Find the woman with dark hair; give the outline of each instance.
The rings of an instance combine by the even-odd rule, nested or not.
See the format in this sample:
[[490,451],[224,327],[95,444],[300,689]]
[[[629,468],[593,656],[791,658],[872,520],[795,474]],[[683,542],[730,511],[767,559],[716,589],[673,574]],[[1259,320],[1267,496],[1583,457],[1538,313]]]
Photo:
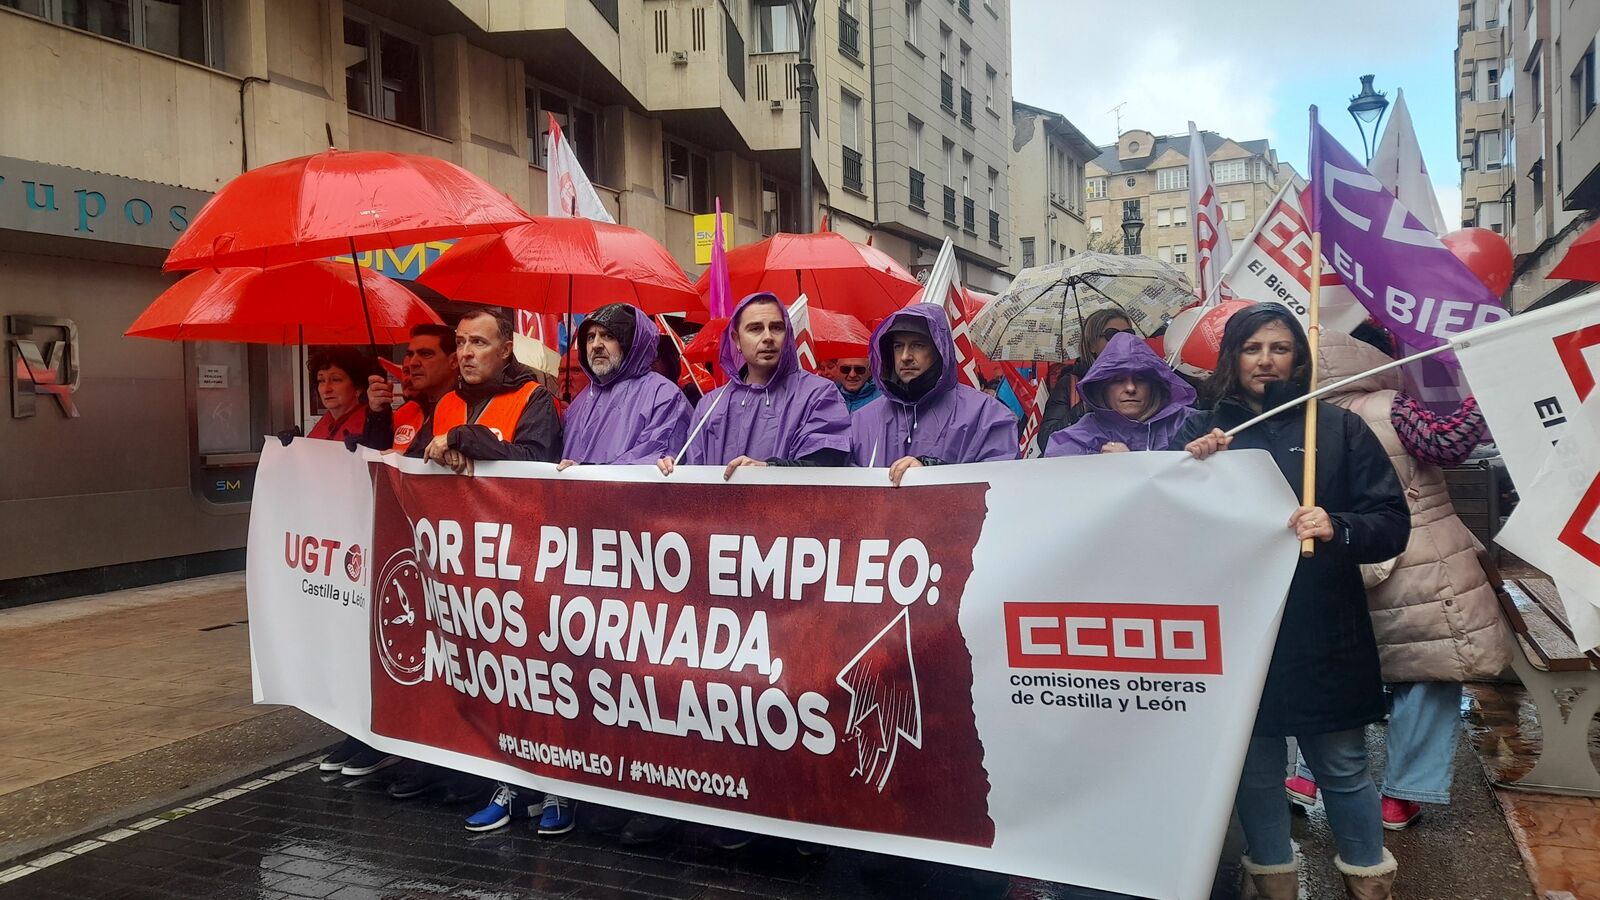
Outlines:
[[369,376],[377,374],[377,368],[367,356],[354,348],[337,347],[320,351],[312,355],[307,365],[308,373],[313,380],[325,413],[307,436],[314,439],[343,440],[348,437],[361,438],[365,432],[367,403],[365,394]]
[[1090,407],[1079,394],[1078,387],[1112,338],[1122,333],[1138,336],[1127,314],[1116,308],[1104,308],[1093,311],[1083,322],[1080,330],[1078,358],[1056,384],[1046,404],[1040,425],[1039,446],[1047,446],[1052,434],[1077,422],[1090,412]]
[[[1283,789],[1287,754],[1285,738],[1295,736],[1322,793],[1338,851],[1335,861],[1351,897],[1373,900],[1390,898],[1397,864],[1384,846],[1379,796],[1369,768],[1363,728],[1384,716],[1379,656],[1359,565],[1388,560],[1406,549],[1411,520],[1397,477],[1382,446],[1361,417],[1331,404],[1318,403],[1316,505],[1300,505],[1288,523],[1299,539],[1315,539],[1315,555],[1300,560],[1292,579],[1236,797],[1236,809],[1248,843],[1244,865],[1262,898],[1288,900],[1297,896],[1297,861]],[[1267,450],[1294,491],[1302,490],[1306,406],[1298,405],[1229,438],[1224,431],[1307,392],[1311,362],[1310,347],[1297,320],[1283,305],[1261,303],[1233,314],[1225,328],[1216,371],[1206,386],[1215,408],[1190,420],[1170,445],[1202,459],[1230,447]]]

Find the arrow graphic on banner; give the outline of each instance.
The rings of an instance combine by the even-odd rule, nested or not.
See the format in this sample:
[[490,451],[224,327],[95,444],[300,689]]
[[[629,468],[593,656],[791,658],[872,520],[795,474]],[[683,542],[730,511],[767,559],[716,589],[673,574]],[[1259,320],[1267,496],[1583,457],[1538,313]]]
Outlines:
[[846,732],[857,744],[858,762],[851,775],[859,775],[881,793],[893,769],[901,738],[920,750],[923,738],[920,699],[912,653],[908,609],[903,610],[841,669],[835,681],[851,695]]

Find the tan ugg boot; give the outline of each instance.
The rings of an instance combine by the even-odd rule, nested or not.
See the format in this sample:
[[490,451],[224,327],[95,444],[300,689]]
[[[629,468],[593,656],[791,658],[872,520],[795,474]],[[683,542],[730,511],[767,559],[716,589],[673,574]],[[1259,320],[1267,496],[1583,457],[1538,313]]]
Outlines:
[[1297,852],[1294,860],[1286,864],[1264,866],[1255,863],[1247,856],[1242,858],[1242,866],[1249,877],[1244,889],[1242,900],[1257,898],[1261,900],[1297,900],[1299,895],[1298,870],[1299,857]]
[[1343,877],[1348,899],[1353,900],[1390,900],[1393,895],[1393,886],[1397,873],[1397,862],[1388,850],[1384,848],[1382,862],[1373,866],[1351,866],[1336,856],[1335,863]]

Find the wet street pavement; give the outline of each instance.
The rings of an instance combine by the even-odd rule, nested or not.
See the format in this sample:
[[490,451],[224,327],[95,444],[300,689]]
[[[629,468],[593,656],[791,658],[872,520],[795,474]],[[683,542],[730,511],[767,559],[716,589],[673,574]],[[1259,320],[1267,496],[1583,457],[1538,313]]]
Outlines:
[[380,898],[615,898],[619,900],[725,898],[1014,898],[1030,900],[1097,900],[1117,895],[839,849],[814,856],[801,856],[792,843],[762,838],[740,851],[717,851],[695,840],[695,828],[684,827],[676,839],[634,851],[593,830],[596,814],[582,815],[579,828],[566,836],[540,839],[524,818],[497,832],[472,836],[461,824],[477,805],[391,800],[384,791],[388,772],[365,779],[325,782],[313,763],[305,762],[29,861],[37,869],[0,869],[0,900],[47,898],[329,898],[333,900],[376,900]]

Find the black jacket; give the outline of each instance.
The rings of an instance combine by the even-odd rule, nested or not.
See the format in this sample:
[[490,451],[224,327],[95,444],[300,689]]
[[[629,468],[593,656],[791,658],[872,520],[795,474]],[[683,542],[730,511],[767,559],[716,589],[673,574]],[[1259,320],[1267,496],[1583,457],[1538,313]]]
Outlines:
[[1038,442],[1041,448],[1046,447],[1052,434],[1074,424],[1090,412],[1090,408],[1080,395],[1077,403],[1070,402],[1075,393],[1073,389],[1075,382],[1086,376],[1089,366],[1076,361],[1068,372],[1062,373],[1050,393],[1041,417]]
[[[1347,730],[1380,720],[1384,713],[1379,659],[1359,564],[1385,561],[1402,553],[1410,537],[1410,516],[1398,478],[1379,441],[1357,415],[1335,406],[1318,402],[1316,504],[1328,512],[1336,533],[1332,542],[1317,542],[1315,556],[1299,560],[1290,587],[1253,731],[1260,736],[1314,735]],[[1302,490],[1305,418],[1304,405],[1249,428],[1233,438],[1232,448],[1268,450],[1298,497]],[[1236,400],[1224,399],[1211,411],[1191,418],[1172,444],[1174,450],[1215,427],[1226,430],[1255,415]],[[1269,395],[1268,407],[1283,401]]]
[[[467,405],[468,423],[451,429],[447,445],[474,460],[510,460],[559,462],[562,457],[564,434],[563,425],[552,395],[540,386],[530,396],[519,419],[511,441],[502,441],[488,427],[473,424],[493,397],[514,391],[536,378],[532,369],[513,358],[497,377],[476,385],[458,383],[457,390]],[[432,438],[433,419],[431,415],[407,451],[407,456],[420,457]]]

